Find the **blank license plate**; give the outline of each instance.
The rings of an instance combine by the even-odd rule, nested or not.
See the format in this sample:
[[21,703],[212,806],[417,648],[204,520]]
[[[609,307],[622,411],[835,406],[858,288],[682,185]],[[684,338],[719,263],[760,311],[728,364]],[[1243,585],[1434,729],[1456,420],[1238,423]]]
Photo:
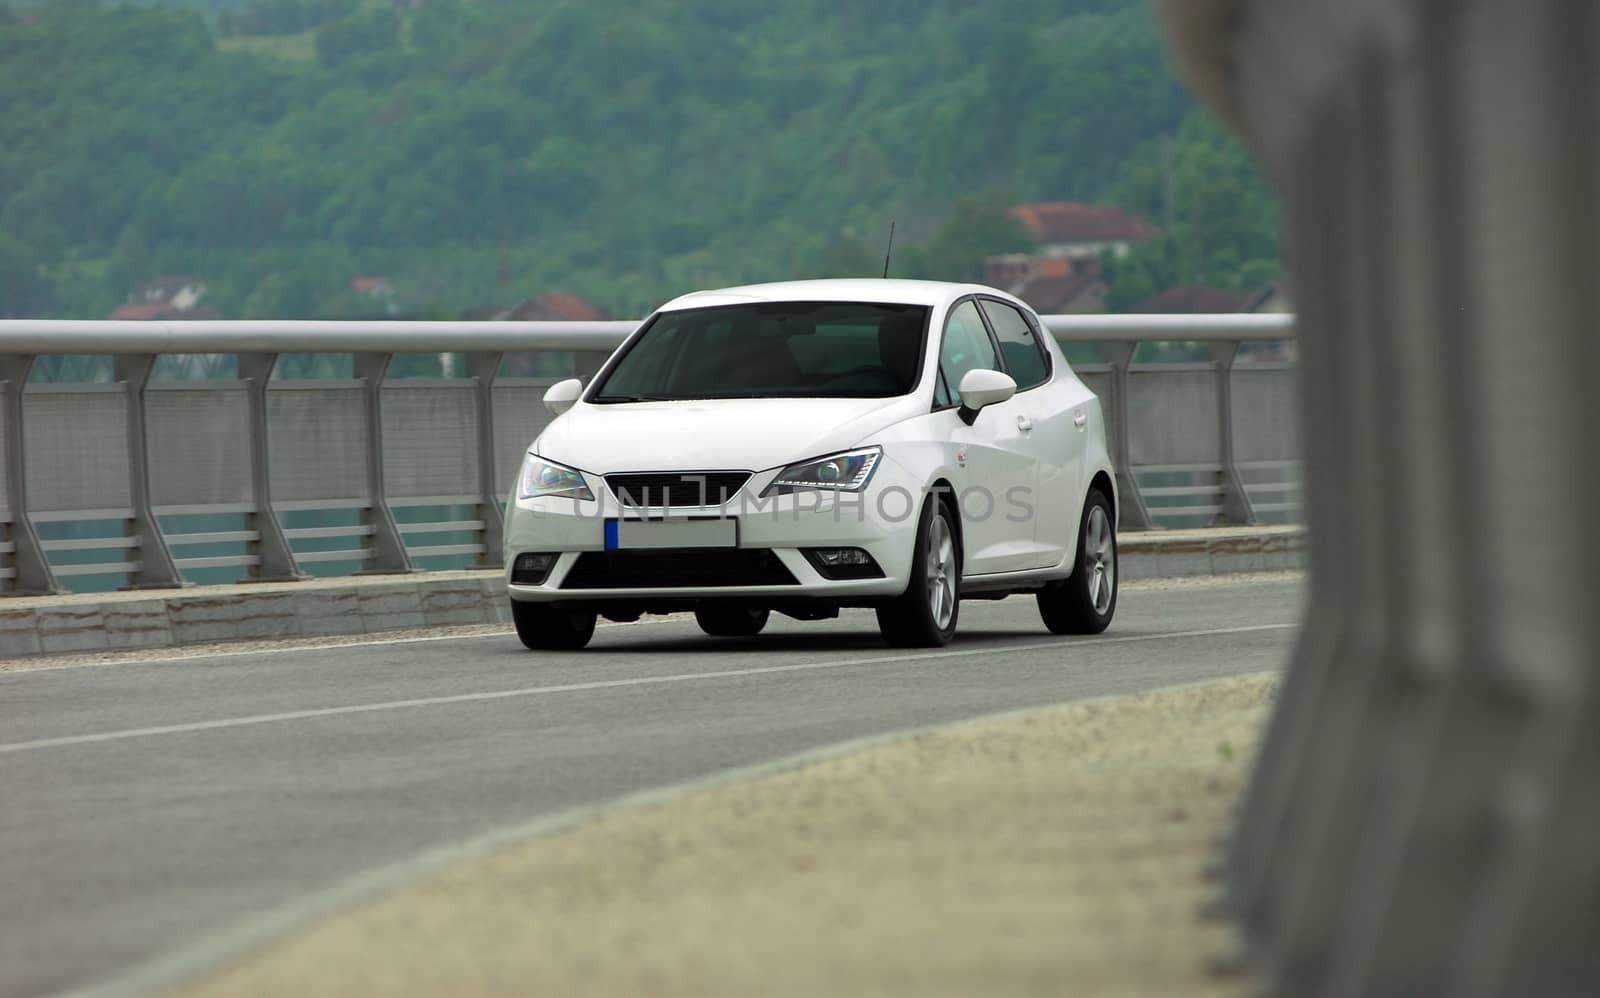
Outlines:
[[703,518],[696,519],[639,520],[635,519],[606,519],[605,524],[605,549],[610,550],[676,548],[737,548],[738,538],[737,520],[733,518]]

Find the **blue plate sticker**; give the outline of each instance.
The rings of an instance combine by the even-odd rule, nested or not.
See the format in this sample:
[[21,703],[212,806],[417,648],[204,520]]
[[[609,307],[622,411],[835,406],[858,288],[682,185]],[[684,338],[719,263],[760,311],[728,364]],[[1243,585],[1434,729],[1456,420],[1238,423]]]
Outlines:
[[604,522],[604,546],[606,550],[617,550],[620,546],[619,542],[618,521],[615,519],[606,519]]

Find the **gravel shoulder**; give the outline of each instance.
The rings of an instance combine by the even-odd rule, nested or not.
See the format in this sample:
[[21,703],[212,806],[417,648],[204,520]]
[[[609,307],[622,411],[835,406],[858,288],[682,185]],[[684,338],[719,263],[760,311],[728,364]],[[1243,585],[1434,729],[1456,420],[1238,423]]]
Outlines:
[[1258,675],[1054,707],[955,725],[746,783],[717,786],[648,806],[611,813],[582,826],[446,867],[403,889],[313,924],[191,988],[191,994],[744,995],[1240,995],[1242,982],[1208,976],[1206,964],[1227,943],[1227,927],[1198,920],[1196,913],[1207,892],[1199,874],[1248,775],[1250,755],[1276,685],[1272,674]]

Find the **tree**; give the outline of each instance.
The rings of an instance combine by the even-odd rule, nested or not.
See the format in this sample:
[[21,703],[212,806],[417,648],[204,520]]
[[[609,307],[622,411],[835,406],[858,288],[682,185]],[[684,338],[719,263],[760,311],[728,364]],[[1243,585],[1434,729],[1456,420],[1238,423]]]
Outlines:
[[399,45],[400,24],[399,17],[393,9],[383,8],[343,19],[326,25],[316,32],[315,47],[318,64],[325,68],[337,69],[353,58],[395,50]]
[[[26,15],[0,29],[0,231],[27,247],[61,314],[105,314],[133,285],[165,273],[200,273],[214,290],[206,304],[283,316],[323,314],[356,274],[381,273],[412,288],[437,279],[444,308],[504,304],[513,284],[528,295],[566,287],[622,316],[704,282],[739,283],[817,273],[880,274],[888,219],[900,221],[892,275],[974,278],[986,254],[1028,249],[1032,241],[1004,211],[1010,199],[1106,201],[1109,189],[1161,225],[1163,192],[1173,192],[1178,272],[1224,285],[1250,282],[1279,261],[1273,201],[1236,142],[1198,116],[1168,68],[1145,0],[1015,0],[1006,6],[962,0],[742,4],[735,0],[639,0],[619,19],[614,6],[571,0],[431,0],[424,6],[357,0],[25,0]],[[227,11],[239,35],[219,47],[206,23]],[[1174,153],[1163,170],[1157,143],[1168,137]]]
[[11,318],[37,317],[46,314],[49,306],[50,292],[48,283],[41,274],[38,263],[21,242],[0,234],[0,317]]
[[885,261],[860,240],[846,235],[827,245],[818,255],[815,263],[809,270],[814,277],[831,278],[865,277],[880,276]]
[[1138,247],[1125,260],[1109,262],[1106,269],[1112,290],[1107,305],[1115,312],[1175,284],[1198,284],[1231,291],[1250,291],[1264,283],[1263,275],[1276,275],[1282,253],[1276,202],[1242,145],[1198,109],[1187,118],[1174,136],[1148,142],[1129,162],[1109,198],[1126,209],[1167,223],[1165,239]]
[[1125,257],[1118,258],[1108,253],[1102,256],[1102,272],[1110,290],[1106,302],[1107,311],[1121,312],[1185,280],[1179,261],[1176,241],[1168,236],[1134,245]]

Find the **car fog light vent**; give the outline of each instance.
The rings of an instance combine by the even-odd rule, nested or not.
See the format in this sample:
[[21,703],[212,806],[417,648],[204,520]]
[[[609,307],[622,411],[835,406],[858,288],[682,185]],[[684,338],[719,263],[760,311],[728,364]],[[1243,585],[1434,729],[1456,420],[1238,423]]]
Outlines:
[[513,564],[511,583],[518,585],[539,585],[544,582],[559,556],[557,553],[524,553],[518,555]]
[[818,558],[826,565],[832,566],[855,565],[863,565],[871,562],[871,558],[864,550],[856,548],[845,548],[841,549],[818,549]]
[[812,566],[825,578],[837,580],[875,578],[882,577],[882,571],[869,553],[861,548],[819,548],[805,549],[803,553]]

